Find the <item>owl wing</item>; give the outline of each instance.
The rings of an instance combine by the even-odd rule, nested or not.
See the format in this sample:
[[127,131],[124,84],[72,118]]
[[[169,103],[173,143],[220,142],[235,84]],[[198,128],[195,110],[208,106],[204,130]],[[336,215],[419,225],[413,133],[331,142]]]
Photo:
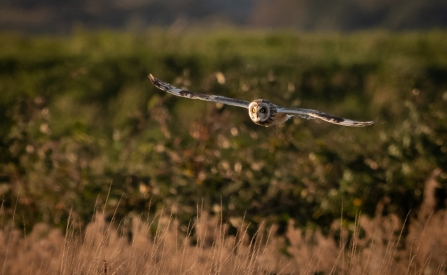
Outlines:
[[193,92],[192,92],[175,87],[166,82],[160,80],[156,78],[151,74],[149,74],[149,78],[153,85],[158,88],[164,91],[174,95],[191,99],[199,99],[199,100],[215,102],[234,106],[241,107],[248,109],[250,103],[247,101],[236,99],[221,96],[213,95],[209,95]]
[[296,116],[307,119],[314,119],[316,118],[331,123],[344,126],[359,127],[363,127],[371,125],[377,122],[373,121],[357,121],[338,117],[334,116],[315,110],[299,108],[285,108],[278,106],[277,113],[285,113],[291,116]]

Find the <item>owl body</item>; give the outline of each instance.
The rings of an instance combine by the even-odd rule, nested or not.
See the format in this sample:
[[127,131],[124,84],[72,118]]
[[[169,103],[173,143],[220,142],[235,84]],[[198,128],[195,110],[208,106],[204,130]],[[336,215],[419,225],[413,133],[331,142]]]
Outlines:
[[316,110],[299,108],[287,108],[276,105],[264,99],[256,99],[251,102],[247,101],[215,95],[208,95],[185,90],[175,87],[168,83],[153,77],[150,73],[149,78],[156,87],[171,94],[181,97],[206,101],[216,102],[248,109],[250,119],[256,124],[267,127],[282,123],[293,117],[298,117],[306,119],[320,119],[327,122],[343,126],[360,127],[368,126],[374,124],[376,121],[359,121],[342,118],[330,115]]
[[249,115],[250,119],[256,124],[263,126],[268,127],[282,123],[288,120],[291,116],[284,113],[278,113],[276,105],[264,99],[256,99],[251,102],[248,107]]

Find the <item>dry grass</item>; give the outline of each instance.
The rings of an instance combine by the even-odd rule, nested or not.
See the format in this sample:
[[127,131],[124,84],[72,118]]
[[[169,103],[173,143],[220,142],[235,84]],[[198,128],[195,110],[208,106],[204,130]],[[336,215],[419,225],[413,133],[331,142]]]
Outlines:
[[[250,238],[246,232],[246,226],[242,224],[236,236],[227,235],[227,226],[217,216],[208,216],[203,210],[186,230],[186,237],[177,221],[169,215],[161,214],[150,221],[143,221],[137,217],[127,220],[116,227],[106,222],[102,213],[97,213],[94,219],[81,233],[72,225],[68,227],[64,236],[61,231],[42,224],[36,225],[29,236],[23,236],[20,230],[4,228],[0,231],[0,274],[316,274],[446,274],[447,233],[447,213],[445,209],[434,213],[434,191],[437,185],[436,176],[440,173],[436,169],[425,184],[424,201],[415,218],[402,221],[393,215],[383,216],[381,213],[386,201],[378,205],[376,216],[371,219],[362,215],[358,216],[355,227],[341,226],[340,221],[334,221],[329,236],[324,236],[319,230],[315,231],[296,229],[291,221],[285,236],[278,237],[274,235],[276,227],[266,228],[262,226],[254,237]],[[407,233],[403,235],[403,228],[407,228]],[[150,228],[157,228],[154,234]]]

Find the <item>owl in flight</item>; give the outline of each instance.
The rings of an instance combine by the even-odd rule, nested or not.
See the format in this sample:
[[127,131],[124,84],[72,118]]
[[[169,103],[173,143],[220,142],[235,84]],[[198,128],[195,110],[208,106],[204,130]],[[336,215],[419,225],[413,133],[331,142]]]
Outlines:
[[369,126],[375,123],[375,121],[357,121],[333,116],[316,110],[299,108],[285,108],[274,104],[264,99],[256,99],[251,102],[215,95],[208,95],[189,91],[178,88],[156,78],[151,74],[149,74],[149,78],[155,87],[174,95],[191,99],[196,99],[220,103],[244,108],[248,109],[249,115],[252,121],[256,124],[267,127],[282,123],[293,117],[298,117],[306,119],[319,119],[331,123],[344,126],[359,127]]

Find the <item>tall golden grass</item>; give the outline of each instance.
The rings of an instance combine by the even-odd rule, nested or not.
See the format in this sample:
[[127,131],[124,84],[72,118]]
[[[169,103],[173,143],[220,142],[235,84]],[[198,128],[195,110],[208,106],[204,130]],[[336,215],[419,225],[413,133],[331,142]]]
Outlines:
[[210,216],[204,211],[198,211],[198,215],[185,230],[172,215],[161,213],[150,220],[143,220],[138,217],[128,218],[117,226],[113,222],[106,222],[104,213],[99,210],[84,230],[79,230],[71,220],[64,234],[61,230],[51,228],[45,224],[36,224],[29,235],[25,235],[18,229],[5,227],[0,229],[0,274],[179,274],[445,274],[447,249],[447,210],[435,211],[434,191],[438,183],[435,179],[441,171],[435,170],[425,184],[424,199],[416,214],[404,221],[393,215],[382,215],[382,209],[388,201],[384,200],[378,205],[376,215],[372,218],[359,214],[354,226],[347,226],[340,221],[333,221],[329,235],[323,235],[320,230],[304,230],[296,228],[291,220],[284,236],[275,236],[276,226],[261,226],[252,238],[247,233],[247,225],[242,222],[236,235],[228,235],[227,224],[218,216]]

